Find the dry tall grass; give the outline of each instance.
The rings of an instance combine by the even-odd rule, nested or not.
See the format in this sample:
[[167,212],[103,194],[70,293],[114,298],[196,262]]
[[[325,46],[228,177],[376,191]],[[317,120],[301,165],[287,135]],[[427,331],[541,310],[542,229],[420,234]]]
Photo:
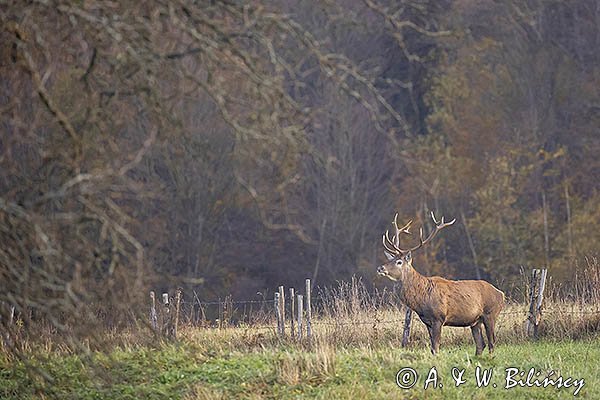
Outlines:
[[[360,280],[354,279],[349,282],[340,282],[337,287],[322,290],[316,297],[312,323],[313,338],[310,342],[305,339],[300,342],[290,335],[289,315],[284,339],[276,335],[274,316],[263,316],[261,325],[241,323],[235,326],[209,327],[199,327],[184,323],[180,324],[179,340],[197,346],[199,352],[259,351],[284,347],[323,349],[324,353],[350,347],[378,348],[385,347],[401,347],[405,310],[392,291],[369,292]],[[588,278],[579,282],[576,291],[566,292],[564,286],[550,284],[547,289],[542,311],[542,320],[539,332],[541,339],[562,340],[574,340],[595,335],[600,331],[600,292],[597,285],[592,284],[594,277],[600,277],[600,264],[596,258],[590,258],[581,275]],[[148,345],[163,340],[153,334],[147,325],[140,324],[124,329],[108,329],[104,332],[96,332],[93,347],[85,342],[77,348],[98,349],[97,343],[102,343],[104,352],[114,346],[123,348]],[[528,315],[528,304],[508,300],[505,308],[498,318],[496,332],[498,344],[515,343],[531,340],[526,335],[525,322]],[[17,343],[0,342],[0,352],[10,354],[9,346],[18,347],[22,353],[72,352],[76,351],[54,331],[49,330],[35,335],[22,335],[23,340]],[[473,343],[470,328],[443,327],[441,347]],[[414,313],[408,348],[428,348],[429,342],[427,330]],[[328,371],[330,367],[326,357],[318,360],[306,359],[304,364],[319,363]],[[294,380],[292,375],[284,379]],[[96,340],[101,336],[103,340]]]
[[[285,339],[275,335],[275,320],[270,321],[270,325],[230,327],[223,329],[196,329],[189,327],[182,329],[183,336],[200,347],[218,348],[224,350],[267,348],[274,346],[305,346],[332,351],[353,347],[378,348],[379,347],[401,347],[405,310],[392,291],[369,292],[360,280],[354,279],[349,282],[340,282],[338,286],[320,291],[312,323],[313,336],[311,344],[306,339],[302,343],[291,337],[288,323]],[[564,285],[556,285],[550,282],[546,290],[539,333],[540,339],[557,340],[575,340],[596,335],[600,330],[600,289],[593,279],[600,277],[600,264],[596,258],[588,258],[581,274],[582,278],[569,293]],[[508,299],[505,308],[498,318],[496,332],[498,344],[516,343],[531,340],[527,335],[526,326],[529,304]],[[470,328],[443,327],[441,347],[469,344],[473,344]],[[414,313],[408,348],[428,348],[429,342],[427,330]],[[523,292],[527,292],[528,282],[524,279]]]

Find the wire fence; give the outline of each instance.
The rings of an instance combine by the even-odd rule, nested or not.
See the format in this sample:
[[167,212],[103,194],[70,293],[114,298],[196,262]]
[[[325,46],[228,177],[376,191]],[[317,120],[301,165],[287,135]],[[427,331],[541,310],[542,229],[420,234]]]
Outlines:
[[[311,326],[332,326],[369,325],[374,327],[392,324],[404,324],[406,332],[409,328],[411,316],[394,288],[379,290],[372,288],[368,289],[358,277],[347,281],[339,282],[337,287],[319,288],[314,296],[310,279],[306,279],[306,286],[303,294],[289,287],[289,297],[282,285],[273,293],[274,299],[267,298],[267,291],[259,292],[260,299],[235,300],[230,295],[223,298],[208,300],[201,299],[195,291],[183,296],[181,290],[177,290],[177,300],[175,328],[179,322],[195,326],[216,328],[235,327],[275,330],[281,336],[288,327],[293,331],[296,324],[298,335],[301,335],[302,320],[306,318],[304,328],[309,334]],[[505,307],[501,312],[499,318],[518,316],[522,318],[530,335],[537,336],[537,330],[543,314],[578,315],[600,315],[600,279],[594,279],[598,274],[585,273],[582,277],[576,276],[572,284],[563,283],[555,284],[550,276],[547,280],[547,269],[532,269],[529,277],[522,268],[520,275],[503,280],[501,288],[511,287]],[[303,296],[308,308],[302,311]],[[550,308],[543,307],[545,303],[553,304]],[[169,315],[168,320],[173,321],[173,315]],[[164,312],[170,312],[168,305]],[[311,322],[311,314],[315,315]]]
[[[214,327],[248,327],[271,330],[276,329],[276,319],[274,305],[274,300],[234,300],[225,298],[209,301],[195,301],[191,299],[183,300],[181,304],[181,322],[195,326]],[[406,321],[404,317],[392,319],[380,319],[376,317],[366,320],[351,319],[347,321],[345,316],[335,318],[331,315],[336,311],[327,308],[331,305],[331,297],[321,295],[313,297],[315,314],[312,325],[317,326],[377,325],[388,324],[402,324]],[[580,315],[600,315],[600,304],[593,309],[582,309],[581,307],[590,307],[590,304],[564,303],[564,307],[543,309],[543,314],[555,314],[553,313]],[[500,313],[500,317],[521,315],[524,321],[528,318],[529,306],[525,303],[512,303]],[[381,305],[380,312],[398,312],[403,315],[404,305],[400,302],[390,301]],[[373,304],[365,304],[364,300],[355,311],[354,315],[373,310]],[[287,305],[286,314],[291,319],[291,311]],[[515,304],[523,309],[514,309]]]
[[[261,292],[259,298],[249,299],[234,299],[231,295],[215,299],[203,299],[193,290],[183,291],[179,289],[156,297],[152,296],[152,307],[149,320],[152,327],[161,333],[176,331],[178,324],[202,328],[237,328],[268,331],[280,333],[283,328],[278,324],[277,315],[282,315],[287,324],[285,330],[292,328],[293,323],[298,324],[298,316],[289,297],[282,301],[283,305],[278,305],[274,298],[267,298],[276,293]],[[387,288],[378,291],[367,287],[358,279],[338,283],[337,287],[318,288],[310,299],[310,309],[313,314],[312,327],[378,326],[394,324],[400,326],[406,323],[406,308],[395,290]],[[537,310],[540,315],[552,315],[555,320],[572,320],[570,316],[586,316],[581,318],[592,321],[589,317],[600,316],[600,280],[588,275],[582,274],[571,281],[554,284],[550,276],[544,295],[544,304]],[[532,277],[523,274],[505,281],[501,287],[505,289],[510,283],[521,292],[521,296],[507,296],[506,307],[500,314],[500,320],[505,321],[510,317],[512,323],[520,319],[524,322],[540,320],[532,312],[531,292],[536,286]],[[33,317],[23,315],[7,302],[0,302],[1,314],[7,324],[18,326],[19,322]],[[110,329],[115,328],[110,312],[104,312],[99,308],[98,320]],[[166,306],[160,302],[165,294],[172,304],[177,297],[176,306]],[[132,320],[140,315],[136,311],[148,311],[136,309],[132,311]]]

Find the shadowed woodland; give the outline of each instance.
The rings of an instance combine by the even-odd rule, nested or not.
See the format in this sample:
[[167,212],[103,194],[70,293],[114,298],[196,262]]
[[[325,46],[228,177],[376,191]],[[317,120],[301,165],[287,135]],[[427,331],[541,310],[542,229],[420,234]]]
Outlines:
[[146,304],[148,291],[181,288],[208,300],[227,295],[248,300],[281,284],[300,287],[307,276],[321,287],[356,275],[371,283],[382,258],[381,236],[398,210],[400,219],[431,230],[430,210],[458,221],[416,255],[414,265],[424,275],[439,274],[452,278],[483,278],[500,286],[518,277],[520,267],[547,266],[556,282],[572,282],[578,266],[597,254],[600,225],[600,89],[600,1],[432,1],[338,0],[317,2],[276,0],[260,2],[64,1],[0,3],[0,300],[15,307],[29,327],[42,320],[73,335],[88,332],[96,317],[109,314],[116,324],[131,320],[133,305]]

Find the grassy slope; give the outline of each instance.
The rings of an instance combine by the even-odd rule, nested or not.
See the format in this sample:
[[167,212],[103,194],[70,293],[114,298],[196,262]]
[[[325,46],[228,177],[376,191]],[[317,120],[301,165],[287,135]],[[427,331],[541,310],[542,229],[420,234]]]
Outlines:
[[[573,342],[546,342],[500,345],[493,357],[486,355],[475,359],[472,346],[446,346],[438,357],[432,356],[423,348],[409,350],[381,348],[355,347],[338,348],[319,346],[313,350],[305,350],[295,346],[283,345],[243,350],[201,348],[189,342],[178,345],[164,345],[154,349],[143,347],[113,351],[109,357],[99,354],[92,355],[92,363],[87,363],[76,356],[53,355],[39,363],[56,379],[51,391],[35,392],[40,382],[30,380],[23,364],[0,359],[0,398],[17,399],[53,394],[62,398],[111,399],[157,398],[297,398],[346,399],[419,398],[439,399],[494,398],[572,398],[574,388],[524,388],[504,389],[504,368],[516,367],[526,370],[532,367],[544,371],[551,369],[559,370],[562,377],[585,378],[585,385],[578,397],[594,399],[600,398],[600,338]],[[395,383],[395,374],[401,367],[412,367],[420,374],[419,384],[409,391],[398,388]],[[476,388],[473,374],[477,365],[496,369],[492,381],[499,387]],[[444,388],[423,390],[424,377],[433,365],[437,368]],[[454,387],[450,371],[455,367],[465,368],[466,383],[458,388]]]

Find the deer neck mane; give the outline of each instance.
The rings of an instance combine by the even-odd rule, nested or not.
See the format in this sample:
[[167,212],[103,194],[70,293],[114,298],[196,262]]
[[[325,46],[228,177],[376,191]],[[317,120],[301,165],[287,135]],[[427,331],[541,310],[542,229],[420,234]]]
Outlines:
[[423,300],[424,296],[428,296],[433,288],[431,280],[421,274],[412,267],[407,269],[402,279],[402,283],[400,289],[400,298],[409,308],[417,312],[423,304]]

